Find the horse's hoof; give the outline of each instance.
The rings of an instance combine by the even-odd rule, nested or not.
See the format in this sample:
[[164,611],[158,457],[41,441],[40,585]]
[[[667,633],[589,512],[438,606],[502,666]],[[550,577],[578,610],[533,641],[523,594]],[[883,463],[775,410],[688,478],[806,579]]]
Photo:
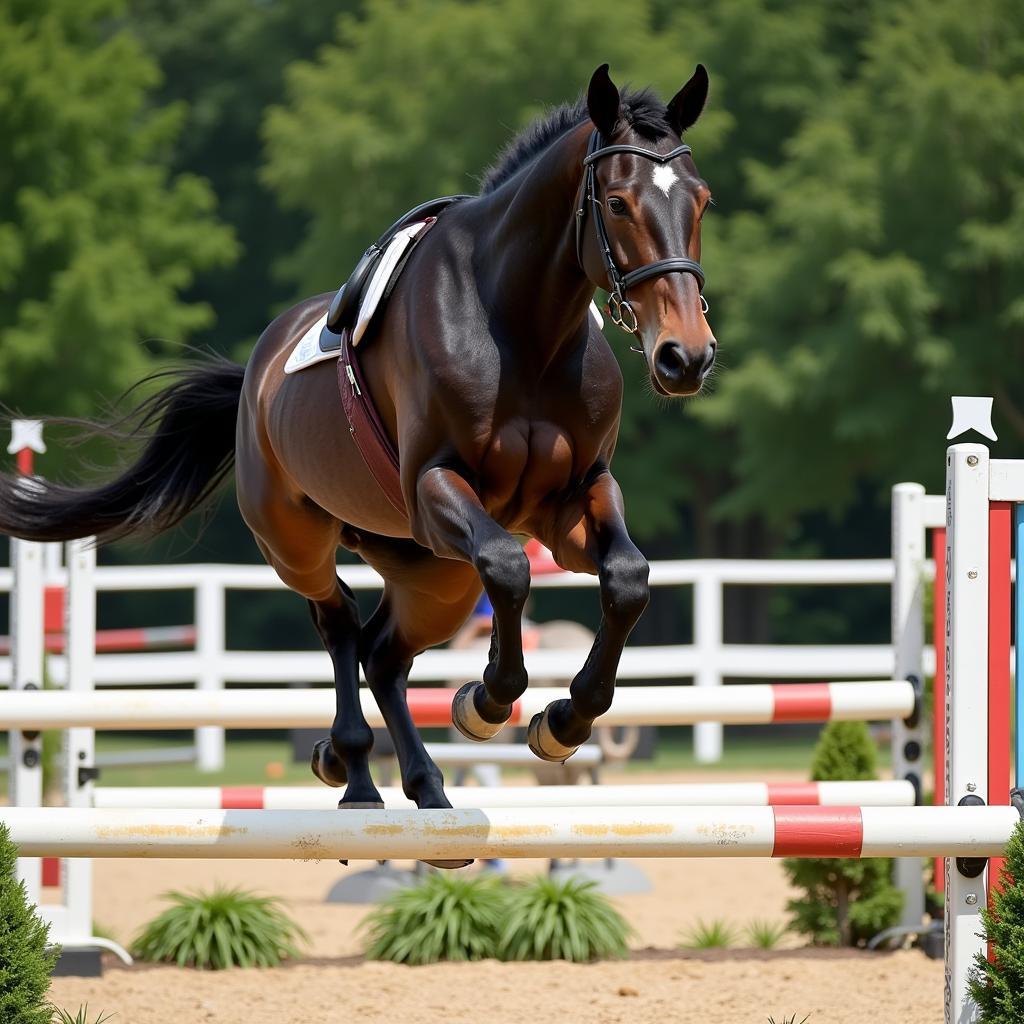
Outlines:
[[311,769],[314,775],[323,783],[334,788],[339,788],[347,783],[347,774],[344,765],[332,750],[329,739],[325,738],[315,743],[311,755]]
[[578,750],[578,746],[568,747],[562,744],[552,735],[548,721],[549,706],[544,711],[534,715],[529,725],[527,739],[530,750],[539,758],[545,761],[556,763],[563,763]]
[[489,722],[482,717],[475,706],[474,695],[478,687],[483,687],[483,682],[468,682],[459,689],[453,699],[451,712],[453,723],[463,736],[473,741],[484,742],[494,737],[505,725],[512,713],[511,706],[502,721],[495,723]]

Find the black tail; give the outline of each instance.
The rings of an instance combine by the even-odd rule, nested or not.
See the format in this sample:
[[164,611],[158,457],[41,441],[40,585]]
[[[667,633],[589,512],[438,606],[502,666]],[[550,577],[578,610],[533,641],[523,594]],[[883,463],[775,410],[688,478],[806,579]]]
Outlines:
[[233,468],[237,413],[245,368],[218,356],[205,356],[200,364],[147,377],[146,381],[171,376],[174,382],[137,406],[127,417],[112,423],[88,423],[89,433],[117,440],[144,441],[141,454],[114,479],[93,488],[68,486],[45,480],[27,481],[14,475],[0,475],[0,531],[26,540],[61,541],[94,535],[103,542],[133,534],[154,535],[174,526],[209,497]]

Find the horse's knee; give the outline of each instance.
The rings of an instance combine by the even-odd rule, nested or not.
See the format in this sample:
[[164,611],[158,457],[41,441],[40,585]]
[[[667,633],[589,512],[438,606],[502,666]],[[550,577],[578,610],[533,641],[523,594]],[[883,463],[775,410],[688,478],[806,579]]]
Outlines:
[[345,717],[340,721],[335,721],[330,731],[330,738],[331,746],[336,754],[346,762],[351,756],[368,755],[373,746],[373,732],[360,714],[358,721],[348,721]]
[[649,580],[649,565],[639,551],[634,550],[612,557],[601,569],[601,598],[604,615],[610,621],[629,629],[634,625],[648,604],[650,595]]
[[476,560],[476,566],[486,590],[493,603],[501,602],[511,610],[519,610],[524,606],[530,590],[530,569],[529,560],[521,545],[512,536],[504,535],[490,540],[482,546]]

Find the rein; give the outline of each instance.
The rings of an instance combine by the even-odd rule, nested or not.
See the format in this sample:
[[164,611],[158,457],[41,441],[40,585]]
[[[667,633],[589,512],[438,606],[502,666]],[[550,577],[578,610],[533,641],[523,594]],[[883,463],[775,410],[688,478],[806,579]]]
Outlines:
[[[594,129],[589,140],[587,154],[583,162],[585,174],[576,215],[576,252],[579,265],[583,267],[582,248],[583,234],[588,203],[591,209],[600,250],[610,284],[609,313],[613,323],[628,334],[635,335],[638,330],[638,319],[625,294],[629,288],[651,278],[670,273],[691,273],[697,280],[699,288],[703,290],[705,279],[703,269],[698,262],[687,257],[670,257],[646,264],[633,270],[624,272],[616,265],[602,212],[602,204],[597,194],[595,165],[602,158],[619,153],[631,153],[662,164],[692,152],[691,147],[683,144],[664,155],[636,146],[626,144],[606,145],[600,131]],[[708,305],[702,293],[701,300],[704,312],[708,312]],[[631,346],[635,352],[643,350]]]

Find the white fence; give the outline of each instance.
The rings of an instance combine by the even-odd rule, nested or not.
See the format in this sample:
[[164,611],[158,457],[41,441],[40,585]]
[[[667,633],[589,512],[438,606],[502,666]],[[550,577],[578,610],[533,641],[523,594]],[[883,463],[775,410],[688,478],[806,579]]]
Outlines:
[[[724,587],[729,586],[823,586],[892,585],[895,567],[890,559],[871,560],[705,560],[653,562],[650,570],[653,587],[689,586],[693,588],[693,644],[654,646],[629,645],[623,656],[618,679],[692,680],[699,687],[717,686],[731,678],[770,679],[843,679],[890,678],[895,668],[892,644],[818,645],[725,644],[723,640]],[[229,683],[331,683],[331,662],[322,651],[263,651],[226,649],[225,623],[227,591],[284,590],[270,567],[250,565],[192,564],[188,565],[101,567],[95,573],[99,592],[190,591],[194,594],[196,641],[195,651],[154,653],[100,654],[95,661],[97,686],[162,685],[188,682],[203,690],[219,690]],[[417,658],[411,678],[415,681],[445,681],[478,677],[483,667],[480,651],[432,650]],[[570,679],[583,663],[586,651],[542,650],[527,652],[527,666],[533,678]],[[214,772],[223,766],[224,730],[208,726],[197,731],[198,761],[202,769]],[[721,758],[723,735],[719,722],[695,725],[696,757],[710,764]],[[558,573],[534,578],[534,588],[595,588],[597,580],[590,576]],[[342,566],[340,572],[353,590],[378,590],[382,579],[366,566]],[[49,656],[50,678],[59,686],[67,679],[67,666],[63,656]],[[48,559],[47,585],[63,585],[66,573]],[[9,686],[11,674],[9,659],[0,659],[0,684]],[[0,569],[0,591],[11,589],[11,571]],[[925,672],[933,672],[933,653],[927,649]]]

